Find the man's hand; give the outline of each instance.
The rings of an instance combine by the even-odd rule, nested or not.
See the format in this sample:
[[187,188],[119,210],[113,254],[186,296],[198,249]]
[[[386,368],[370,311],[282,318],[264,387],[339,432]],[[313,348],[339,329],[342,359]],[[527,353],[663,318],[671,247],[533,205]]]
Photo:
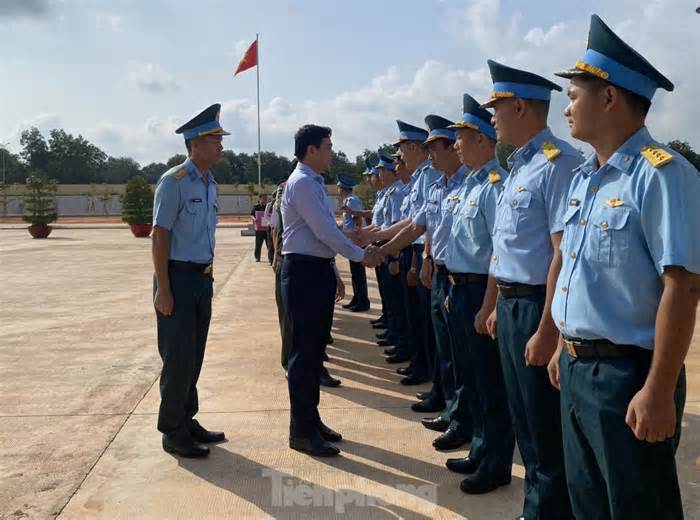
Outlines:
[[559,363],[562,350],[563,346],[563,340],[560,335],[559,343],[557,349],[548,364],[547,369],[550,382],[557,390],[560,390],[560,370]]
[[174,306],[174,299],[171,290],[168,288],[162,288],[158,287],[156,291],[154,299],[154,306],[157,311],[163,315],[167,316],[171,316]]
[[361,247],[364,247],[378,240],[378,238],[376,235],[379,229],[373,226],[368,227],[355,229],[353,234],[352,239],[355,243]]
[[558,333],[543,333],[539,328],[532,337],[528,341],[526,347],[524,356],[526,362],[526,366],[544,366],[548,364],[552,357],[557,347],[558,341]]
[[676,423],[676,411],[673,393],[665,394],[651,390],[645,385],[632,399],[628,407],[625,422],[632,430],[637,439],[649,442],[661,442],[673,436],[675,431]]
[[431,289],[432,287],[432,274],[433,268],[432,261],[426,259],[422,264],[420,275],[420,280],[424,287]]
[[449,295],[447,295],[443,303],[445,309],[449,312]]
[[400,268],[399,261],[393,259],[389,262],[388,267],[389,272],[392,276],[396,276],[400,273]]
[[362,263],[367,267],[377,267],[382,263],[383,259],[381,254],[376,246],[368,246],[365,250],[365,256]]
[[488,311],[482,306],[475,316],[474,321],[474,327],[477,333],[484,335],[490,335],[487,327],[487,321],[489,317]]
[[491,336],[492,340],[497,338],[497,319],[496,308],[491,313],[487,319],[486,323],[487,333]]
[[411,288],[413,288],[417,287],[418,276],[415,267],[412,267],[407,273],[407,286]]
[[345,286],[343,281],[340,277],[336,277],[336,293],[335,302],[337,303],[341,301],[345,298]]

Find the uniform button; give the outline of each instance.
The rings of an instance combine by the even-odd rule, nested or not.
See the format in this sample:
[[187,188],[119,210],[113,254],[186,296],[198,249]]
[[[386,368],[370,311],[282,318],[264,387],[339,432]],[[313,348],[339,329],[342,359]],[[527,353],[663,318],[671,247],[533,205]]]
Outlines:
[[573,259],[575,259],[577,255],[576,252],[571,252],[570,257]]
[[518,200],[513,200],[512,202],[512,206],[515,207],[517,207],[518,202],[516,201]]
[[566,293],[568,290],[569,289],[565,286],[564,286],[561,288],[562,292]]
[[583,217],[580,221],[581,226],[582,225],[586,225],[587,222],[585,218],[584,220]]
[[496,261],[497,259],[497,255],[493,255],[492,257],[492,261]]
[[598,186],[595,186],[595,185],[591,187],[591,192],[593,193],[597,193],[598,189]]
[[606,220],[601,223],[601,228],[604,229],[608,229],[609,225]]
[[560,320],[559,323],[560,326],[563,327],[565,326],[565,322],[562,320]]

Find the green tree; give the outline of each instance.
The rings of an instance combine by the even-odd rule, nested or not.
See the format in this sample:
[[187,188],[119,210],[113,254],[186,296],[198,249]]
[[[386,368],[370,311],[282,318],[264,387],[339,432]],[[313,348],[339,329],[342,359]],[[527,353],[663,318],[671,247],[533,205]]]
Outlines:
[[155,184],[163,173],[165,173],[168,169],[167,165],[163,163],[155,162],[142,167],[140,173],[149,184]]
[[501,167],[508,171],[509,169],[507,162],[508,157],[515,151],[515,146],[499,141],[496,146],[496,156]]
[[102,150],[79,135],[76,137],[66,132],[62,129],[55,129],[50,131],[48,142],[50,153],[50,161],[46,168],[47,175],[62,183],[80,183],[101,182],[101,170],[108,156]]
[[37,127],[33,127],[23,131],[20,138],[20,143],[23,149],[20,155],[28,167],[32,170],[38,172],[46,172],[50,161],[50,156],[49,147],[45,139]]
[[123,184],[130,180],[133,177],[139,174],[141,170],[140,166],[134,159],[127,157],[118,158],[108,157],[101,170],[101,181],[108,184]]
[[187,156],[183,154],[176,154],[167,160],[166,165],[166,169],[169,169],[180,164],[181,164],[187,160]]
[[122,220],[129,224],[152,224],[153,198],[153,193],[150,186],[142,176],[138,175],[127,182],[124,195],[121,197],[122,209]]
[[676,140],[668,142],[668,146],[682,155],[692,164],[694,165],[696,169],[700,170],[700,154],[697,153],[688,142],[684,141]]

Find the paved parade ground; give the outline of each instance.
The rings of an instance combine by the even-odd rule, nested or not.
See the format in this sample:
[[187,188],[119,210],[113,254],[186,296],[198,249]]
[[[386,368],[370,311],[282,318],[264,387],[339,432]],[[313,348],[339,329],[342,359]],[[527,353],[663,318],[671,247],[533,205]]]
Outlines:
[[[252,238],[240,236],[240,229],[229,227],[218,230],[215,269],[215,298],[206,359],[200,381],[200,420],[207,428],[226,431],[229,441],[214,447],[208,460],[179,459],[163,452],[156,424],[159,368],[151,294],[150,239],[134,239],[126,228],[112,229],[56,229],[48,240],[32,240],[25,229],[0,229],[0,284],[2,300],[0,327],[0,519],[45,518],[85,519],[200,518],[437,518],[510,519],[520,512],[524,471],[517,457],[512,484],[485,496],[468,496],[459,491],[460,476],[443,467],[447,456],[464,456],[463,450],[450,454],[435,452],[430,443],[437,434],[420,426],[421,415],[409,411],[418,387],[401,387],[398,376],[374,343],[368,319],[377,316],[378,296],[373,274],[368,275],[373,311],[354,315],[337,306],[328,369],[344,383],[336,389],[322,389],[321,413],[325,423],[344,434],[341,457],[321,460],[290,450],[287,445],[289,403],[286,382],[280,363],[280,344],[273,290],[274,274],[266,263],[254,263]],[[683,437],[677,458],[687,519],[700,517],[700,327],[696,331],[687,363],[689,386]],[[338,261],[349,288],[348,261]]]

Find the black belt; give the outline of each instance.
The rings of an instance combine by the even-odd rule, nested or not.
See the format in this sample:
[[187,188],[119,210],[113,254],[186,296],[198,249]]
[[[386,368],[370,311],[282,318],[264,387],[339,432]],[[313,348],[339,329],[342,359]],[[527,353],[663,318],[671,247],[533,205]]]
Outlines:
[[205,274],[211,274],[213,271],[213,263],[205,264],[191,262],[175,260],[169,260],[169,267],[179,270],[184,270],[198,272]]
[[447,267],[444,265],[439,265],[441,264],[434,263],[434,264],[436,271],[441,273],[447,271]]
[[524,297],[534,295],[544,295],[546,292],[546,285],[534,285],[519,283],[498,281],[497,285],[500,295],[506,298]]
[[314,263],[326,265],[331,263],[335,259],[331,258],[326,258],[309,255],[301,254],[288,253],[288,254],[283,255],[285,260],[300,262]]
[[453,286],[457,286],[475,283],[481,283],[486,282],[488,278],[488,274],[466,273],[450,273],[448,276],[449,283]]
[[564,345],[569,355],[575,358],[589,359],[594,358],[626,358],[637,357],[641,355],[646,355],[651,356],[652,351],[644,349],[635,345],[628,345],[616,344],[608,340],[603,339],[589,340],[565,336],[563,337]]

